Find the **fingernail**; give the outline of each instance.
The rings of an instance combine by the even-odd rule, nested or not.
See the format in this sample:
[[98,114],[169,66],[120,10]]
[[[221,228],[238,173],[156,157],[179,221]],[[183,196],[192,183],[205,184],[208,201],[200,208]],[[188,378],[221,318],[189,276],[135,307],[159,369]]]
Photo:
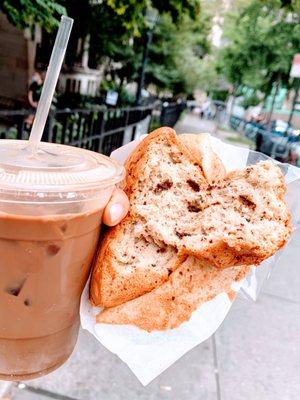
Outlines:
[[121,219],[124,212],[124,209],[122,205],[117,203],[110,206],[110,212],[109,210],[110,215],[111,223],[114,223],[113,224],[117,222]]

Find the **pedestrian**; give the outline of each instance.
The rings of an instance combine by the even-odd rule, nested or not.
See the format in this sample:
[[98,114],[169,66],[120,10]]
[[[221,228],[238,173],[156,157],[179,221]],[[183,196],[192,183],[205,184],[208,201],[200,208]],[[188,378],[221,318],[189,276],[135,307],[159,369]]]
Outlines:
[[31,130],[30,129],[33,123],[34,117],[38,104],[41,94],[43,83],[43,75],[41,71],[36,70],[33,74],[28,90],[28,94],[27,96],[29,104],[34,113],[29,114],[25,121],[25,126],[27,130]]
[[200,118],[202,119],[207,116],[211,103],[211,101],[208,97],[203,103],[201,106],[200,113]]

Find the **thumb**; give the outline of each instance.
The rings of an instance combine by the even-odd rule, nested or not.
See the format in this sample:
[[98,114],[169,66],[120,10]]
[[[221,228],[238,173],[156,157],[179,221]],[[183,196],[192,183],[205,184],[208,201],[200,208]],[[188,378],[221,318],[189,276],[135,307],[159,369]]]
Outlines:
[[104,211],[103,218],[103,223],[109,226],[115,226],[125,217],[128,212],[129,208],[129,201],[126,195],[123,190],[119,189],[115,189],[111,198]]

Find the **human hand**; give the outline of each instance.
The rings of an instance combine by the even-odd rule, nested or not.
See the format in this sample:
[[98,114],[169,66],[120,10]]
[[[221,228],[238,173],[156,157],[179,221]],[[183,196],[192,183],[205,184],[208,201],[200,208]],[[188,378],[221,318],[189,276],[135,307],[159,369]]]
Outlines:
[[[115,189],[115,190],[111,198],[104,211],[103,220],[104,224],[110,226],[114,226],[121,222],[123,218],[127,215],[129,208],[130,204],[126,194],[120,189]],[[132,141],[128,144],[124,145],[111,153],[111,158],[112,158],[122,164],[124,164],[126,160],[135,149],[138,145],[140,141],[144,139],[148,135],[142,135],[139,139]]]
[[106,207],[104,211],[103,218],[103,223],[109,226],[114,226],[118,224],[125,217],[128,212],[129,208],[129,201],[127,196],[123,190],[119,189],[115,189],[111,198]]

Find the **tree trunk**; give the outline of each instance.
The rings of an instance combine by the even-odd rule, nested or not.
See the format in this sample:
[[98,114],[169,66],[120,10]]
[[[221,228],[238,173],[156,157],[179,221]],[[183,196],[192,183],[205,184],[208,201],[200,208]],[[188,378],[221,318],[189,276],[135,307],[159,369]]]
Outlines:
[[122,89],[125,77],[124,74],[120,79],[119,86],[119,90],[121,90]]
[[281,82],[281,76],[279,75],[275,82],[275,91],[273,96],[270,110],[268,116],[267,120],[267,124],[269,124],[271,120],[273,114],[275,103],[276,98],[278,93]]

